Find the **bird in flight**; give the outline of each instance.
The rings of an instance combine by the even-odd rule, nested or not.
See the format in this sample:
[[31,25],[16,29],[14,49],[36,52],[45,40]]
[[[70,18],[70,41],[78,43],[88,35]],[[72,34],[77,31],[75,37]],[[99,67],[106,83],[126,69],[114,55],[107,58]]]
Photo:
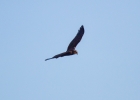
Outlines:
[[75,36],[73,40],[72,40],[67,48],[67,51],[56,55],[51,58],[45,59],[45,61],[52,59],[61,57],[66,56],[75,55],[73,54],[78,54],[78,53],[75,49],[77,45],[81,40],[84,34],[84,26],[82,25],[78,31],[77,35]]

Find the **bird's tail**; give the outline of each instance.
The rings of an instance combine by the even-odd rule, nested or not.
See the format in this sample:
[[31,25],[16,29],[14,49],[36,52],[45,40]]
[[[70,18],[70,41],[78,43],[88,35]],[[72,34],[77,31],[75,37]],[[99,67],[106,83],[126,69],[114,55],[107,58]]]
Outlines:
[[45,61],[52,59],[55,59],[53,57],[51,58],[45,59]]

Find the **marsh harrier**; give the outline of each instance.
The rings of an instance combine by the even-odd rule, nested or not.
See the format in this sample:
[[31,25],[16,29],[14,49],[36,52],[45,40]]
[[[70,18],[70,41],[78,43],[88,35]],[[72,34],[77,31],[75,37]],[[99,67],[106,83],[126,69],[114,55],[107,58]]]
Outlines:
[[78,54],[78,53],[75,49],[77,45],[81,40],[84,34],[84,26],[82,25],[78,31],[77,35],[75,37],[70,43],[67,49],[67,51],[56,55],[51,58],[45,59],[45,61],[56,58],[66,56],[75,55],[73,54]]

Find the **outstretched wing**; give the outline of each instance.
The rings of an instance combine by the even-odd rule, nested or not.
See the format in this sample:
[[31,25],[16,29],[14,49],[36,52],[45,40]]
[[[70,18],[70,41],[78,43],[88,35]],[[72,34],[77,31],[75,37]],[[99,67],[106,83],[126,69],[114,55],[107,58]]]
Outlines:
[[53,57],[54,58],[62,57],[67,55],[69,52],[64,52],[59,54],[58,54]]
[[68,52],[64,52],[56,55],[51,58],[45,59],[45,61],[52,59],[61,57],[71,55],[69,51]]
[[77,35],[75,37],[70,43],[67,49],[67,51],[74,49],[75,49],[75,48],[77,45],[81,40],[84,33],[84,26],[82,25],[78,31]]

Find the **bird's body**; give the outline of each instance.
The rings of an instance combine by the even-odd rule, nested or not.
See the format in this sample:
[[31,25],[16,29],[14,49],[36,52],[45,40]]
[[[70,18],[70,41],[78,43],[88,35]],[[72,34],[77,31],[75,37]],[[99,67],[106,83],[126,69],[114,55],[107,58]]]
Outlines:
[[78,54],[78,53],[75,49],[77,45],[81,40],[84,33],[84,29],[83,24],[80,28],[80,29],[75,37],[70,43],[67,49],[67,51],[56,55],[51,58],[45,59],[45,61],[52,59],[61,57],[66,56],[75,55],[73,54]]

